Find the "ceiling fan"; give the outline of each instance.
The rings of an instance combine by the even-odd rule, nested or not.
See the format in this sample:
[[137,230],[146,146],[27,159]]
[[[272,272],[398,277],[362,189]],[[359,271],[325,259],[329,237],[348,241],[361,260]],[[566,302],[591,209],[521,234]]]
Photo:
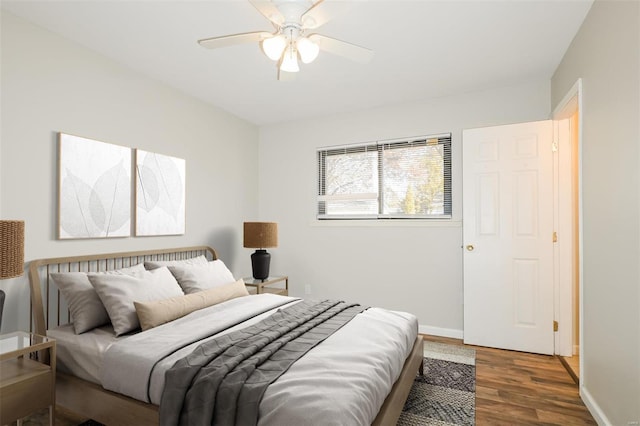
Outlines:
[[373,56],[373,51],[363,47],[319,34],[309,32],[323,25],[336,15],[344,13],[349,6],[347,2],[336,0],[248,0],[254,7],[274,25],[275,32],[260,31],[227,35],[198,40],[198,44],[206,48],[213,49],[251,42],[259,42],[265,55],[278,63],[278,80],[291,80],[300,69],[298,59],[305,64],[310,63],[315,60],[321,50],[359,62],[365,63],[371,60]]

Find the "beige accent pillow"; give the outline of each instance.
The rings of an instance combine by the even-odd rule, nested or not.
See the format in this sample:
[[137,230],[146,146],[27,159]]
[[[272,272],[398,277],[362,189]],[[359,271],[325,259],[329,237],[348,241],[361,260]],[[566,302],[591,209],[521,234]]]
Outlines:
[[206,265],[208,262],[207,258],[203,255],[201,255],[196,257],[187,259],[180,260],[166,261],[145,261],[144,266],[147,270],[151,270],[159,268],[163,266],[175,266],[198,265]]
[[141,276],[146,272],[142,263],[132,267],[109,271],[92,273],[78,272],[50,273],[50,275],[68,304],[71,318],[75,333],[80,334],[105,324],[109,323],[109,316],[98,295],[92,285],[89,279],[88,275],[105,274]]
[[236,280],[221,259],[218,259],[202,265],[173,265],[167,266],[176,279],[183,290],[185,294],[189,294],[232,283]]
[[151,271],[145,271],[143,277],[136,277],[124,275],[91,275],[89,278],[108,314],[117,337],[140,327],[134,304],[134,301],[147,301],[160,300],[184,294],[173,276],[165,266]]
[[148,302],[134,302],[135,307],[140,324],[143,331],[177,319],[197,310],[239,297],[248,296],[249,294],[242,279],[237,280],[239,281],[195,293],[174,297],[167,299]]

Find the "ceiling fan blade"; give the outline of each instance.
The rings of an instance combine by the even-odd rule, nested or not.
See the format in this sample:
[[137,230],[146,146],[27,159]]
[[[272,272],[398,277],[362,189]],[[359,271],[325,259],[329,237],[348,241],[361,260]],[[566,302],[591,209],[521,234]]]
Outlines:
[[345,15],[353,7],[353,3],[351,2],[342,1],[320,0],[304,13],[301,18],[302,27],[306,29],[315,29],[323,25],[331,19]]
[[250,3],[264,16],[278,27],[279,27],[284,23],[285,19],[281,12],[278,9],[271,1],[267,0],[249,0]]
[[362,63],[367,63],[371,61],[375,53],[370,49],[329,37],[318,34],[311,34],[309,37],[312,41],[318,44],[321,50]]
[[272,36],[269,32],[260,31],[258,32],[252,32],[235,34],[204,39],[198,40],[198,42],[201,46],[209,49],[213,49],[225,47],[240,44],[254,42],[258,42]]
[[293,72],[282,71],[278,66],[278,80],[281,81],[294,81],[296,78],[297,73]]

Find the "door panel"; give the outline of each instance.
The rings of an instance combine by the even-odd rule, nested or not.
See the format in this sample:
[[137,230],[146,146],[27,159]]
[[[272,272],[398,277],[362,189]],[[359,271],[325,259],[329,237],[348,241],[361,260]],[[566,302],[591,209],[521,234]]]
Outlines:
[[548,354],[553,354],[553,221],[552,176],[553,170],[551,144],[552,121],[537,122],[468,130],[463,131],[464,315],[464,341],[469,344]]

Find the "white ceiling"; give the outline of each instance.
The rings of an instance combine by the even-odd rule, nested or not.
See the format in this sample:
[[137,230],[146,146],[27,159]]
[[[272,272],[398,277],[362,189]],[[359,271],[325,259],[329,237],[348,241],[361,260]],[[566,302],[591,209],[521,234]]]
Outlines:
[[355,1],[350,11],[316,30],[320,33],[373,49],[376,53],[373,61],[364,65],[322,52],[314,63],[302,66],[295,81],[279,82],[276,78],[276,66],[253,44],[208,50],[198,46],[196,39],[259,30],[273,31],[271,24],[246,0],[107,1],[103,0],[44,1],[2,0],[2,8],[83,45],[132,68],[256,124],[261,125],[438,97],[550,78],[588,12],[593,0],[470,0],[424,0],[420,1],[390,0]]

